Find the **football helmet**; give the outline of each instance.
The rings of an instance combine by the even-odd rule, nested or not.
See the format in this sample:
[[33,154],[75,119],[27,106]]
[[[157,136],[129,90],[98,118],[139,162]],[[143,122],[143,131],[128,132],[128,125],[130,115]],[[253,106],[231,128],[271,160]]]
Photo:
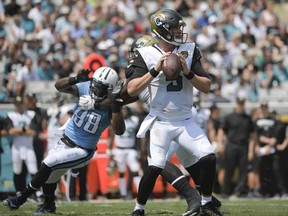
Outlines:
[[135,39],[131,46],[128,54],[129,56],[128,61],[134,58],[135,57],[135,53],[138,48],[149,46],[154,44],[157,43],[157,39],[154,37],[150,35],[144,35],[142,36],[141,36]]
[[100,101],[104,99],[107,95],[108,91],[108,88],[112,88],[113,89],[116,85],[116,84],[119,79],[119,77],[116,71],[113,69],[109,67],[104,66],[97,69],[94,73],[92,78],[90,82],[90,94],[92,98],[96,101]]
[[150,16],[150,20],[151,30],[152,34],[153,34],[162,39],[168,43],[178,46],[185,43],[187,41],[188,35],[187,33],[183,33],[184,28],[186,25],[183,19],[180,14],[173,10],[169,9],[161,9],[155,13]]

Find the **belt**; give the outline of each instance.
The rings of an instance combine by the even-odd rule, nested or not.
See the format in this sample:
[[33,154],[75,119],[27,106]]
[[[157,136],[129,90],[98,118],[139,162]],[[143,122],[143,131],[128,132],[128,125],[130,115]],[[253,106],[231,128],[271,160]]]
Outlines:
[[65,135],[61,138],[61,141],[67,146],[71,148],[75,148],[77,147],[85,150],[89,152],[95,151],[91,149],[87,149],[80,146],[76,144],[70,139]]
[[136,149],[133,147],[121,147],[117,146],[118,149]]
[[72,148],[78,147],[75,143],[65,136],[61,138],[61,141],[67,146],[71,148]]

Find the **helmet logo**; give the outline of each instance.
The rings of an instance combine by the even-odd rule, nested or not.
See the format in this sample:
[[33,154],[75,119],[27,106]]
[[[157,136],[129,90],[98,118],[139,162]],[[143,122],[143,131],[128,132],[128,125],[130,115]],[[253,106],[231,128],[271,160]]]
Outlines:
[[164,21],[165,17],[164,13],[159,13],[159,14],[155,16],[154,21],[157,26],[159,26],[163,24],[162,21],[163,19]]
[[162,24],[161,20],[157,17],[155,17],[154,21],[157,26],[163,25]]
[[140,47],[144,47],[146,43],[145,41],[140,41],[139,45]]

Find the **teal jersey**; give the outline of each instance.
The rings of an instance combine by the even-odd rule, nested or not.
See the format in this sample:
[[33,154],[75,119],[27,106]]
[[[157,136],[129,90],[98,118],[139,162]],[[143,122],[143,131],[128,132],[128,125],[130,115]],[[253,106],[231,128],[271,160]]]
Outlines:
[[[110,108],[104,109],[100,109],[82,110],[77,103],[73,110],[73,115],[66,128],[64,134],[77,145],[83,148],[88,149],[96,150],[97,143],[99,140],[102,133],[110,124],[110,119],[111,117],[110,112]],[[77,83],[79,93],[79,97],[83,95],[89,95],[89,86],[90,82]]]

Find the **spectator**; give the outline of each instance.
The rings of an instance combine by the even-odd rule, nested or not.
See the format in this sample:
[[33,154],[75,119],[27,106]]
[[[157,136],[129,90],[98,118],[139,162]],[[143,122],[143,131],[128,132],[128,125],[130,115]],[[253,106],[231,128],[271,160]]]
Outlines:
[[24,39],[26,35],[25,29],[21,26],[20,19],[20,15],[15,15],[11,21],[11,22],[8,28],[7,40],[11,43],[16,43],[21,40],[25,40]]
[[35,28],[36,28],[34,20],[28,17],[29,10],[28,12],[28,10],[24,10],[26,11],[23,11],[20,21],[20,26],[25,30],[26,34],[30,34],[34,32]]
[[266,62],[264,68],[263,72],[260,75],[259,81],[260,85],[261,88],[265,89],[269,89],[274,88],[281,85],[279,78],[275,75],[273,68],[273,66],[272,62]]
[[49,60],[43,58],[45,58],[45,55],[44,57],[39,59],[38,74],[39,80],[44,81],[50,81],[54,80],[54,72],[52,68],[52,66]]
[[46,1],[41,1],[41,9],[42,11],[46,11],[50,14],[54,13],[55,9],[55,5],[53,1],[51,0],[44,0]]
[[76,19],[75,18],[72,22],[71,28],[70,31],[70,37],[71,39],[76,41],[79,40],[79,39],[84,37],[85,32],[84,28],[79,25],[79,21]]
[[18,72],[17,70],[16,83],[16,96],[20,96],[23,97],[27,82],[34,80],[39,80],[39,76],[38,75],[37,70],[33,64],[32,59],[28,57],[26,57],[23,67],[20,68]]
[[273,2],[272,0],[268,0],[266,4],[264,4],[264,10],[262,10],[259,17],[260,23],[261,25],[265,26],[267,30],[267,34],[268,34],[270,30],[276,26],[278,22],[278,17],[273,10]]
[[33,20],[35,24],[35,29],[36,27],[37,31],[41,30],[43,27],[43,22],[42,24],[43,18],[43,14],[41,12],[41,0],[34,0],[33,6],[28,13],[28,18],[32,19]]
[[249,48],[250,47],[254,47],[256,44],[256,36],[255,38],[254,34],[252,34],[250,30],[250,26],[248,25],[247,24],[245,33],[242,34],[241,38],[241,42],[247,44]]
[[194,9],[195,7],[195,3],[193,1],[185,0],[176,0],[174,3],[174,8],[181,16],[185,17],[189,17],[190,15],[190,10]]
[[273,70],[275,75],[278,79],[280,82],[281,83],[286,82],[288,79],[288,69],[283,63],[283,56],[279,55],[277,55],[273,60],[272,70]]
[[71,25],[71,23],[69,19],[70,10],[68,6],[62,6],[59,10],[59,16],[56,18],[55,23],[55,32],[58,33],[62,34],[68,31],[70,31]]
[[17,2],[17,0],[11,0],[10,3],[9,3],[5,5],[4,6],[5,15],[9,17],[12,17],[17,14],[20,14],[21,7]]
[[17,74],[19,69],[23,67],[24,61],[23,56],[25,59],[25,57],[20,47],[21,43],[17,44],[10,44],[8,47],[5,64],[4,67],[4,72],[5,78],[4,76],[3,84],[6,89],[7,93],[7,96],[14,99],[14,98],[16,94],[16,80]]
[[200,11],[201,13],[199,17],[197,19],[197,25],[198,29],[202,29],[205,26],[209,25],[209,23],[208,18],[209,18],[206,12],[207,12],[207,5],[203,3],[200,7]]

